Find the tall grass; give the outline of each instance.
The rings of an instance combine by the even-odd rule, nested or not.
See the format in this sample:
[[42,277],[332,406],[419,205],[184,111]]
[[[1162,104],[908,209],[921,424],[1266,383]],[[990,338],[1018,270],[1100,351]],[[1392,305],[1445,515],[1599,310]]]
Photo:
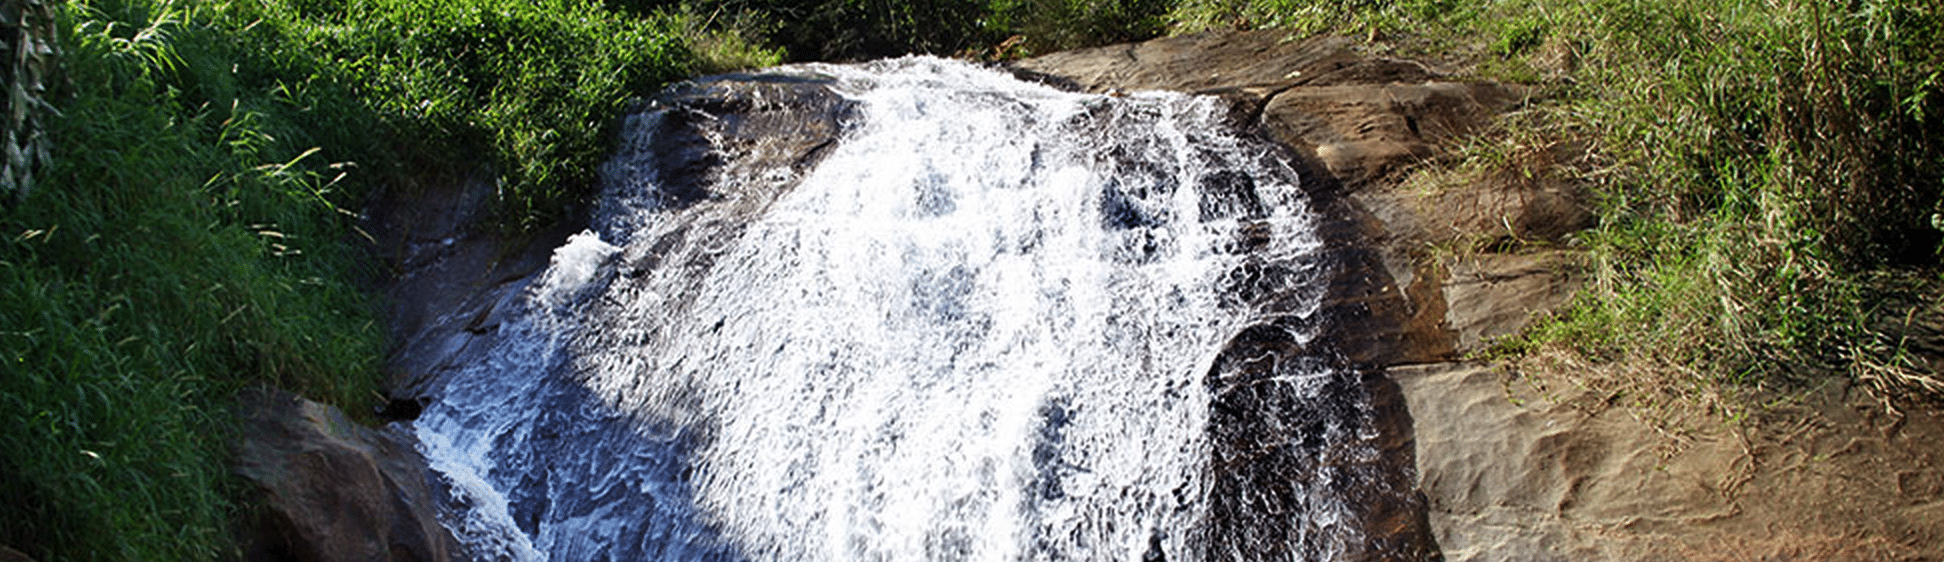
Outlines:
[[516,228],[556,218],[583,198],[618,111],[628,100],[692,71],[694,62],[678,15],[623,15],[586,0],[448,3],[425,0],[267,1],[71,0],[56,7],[65,77],[43,132],[54,148],[32,191],[14,192],[0,211],[0,451],[0,542],[42,560],[195,560],[235,555],[229,526],[239,495],[226,470],[231,396],[246,386],[273,385],[365,413],[377,390],[383,343],[374,305],[358,288],[378,276],[361,252],[356,215],[372,192],[408,187],[410,177],[487,164],[502,174],[503,220]]
[[1883,332],[1887,316],[1909,323],[1925,308],[1897,295],[1934,294],[1944,279],[1944,80],[1944,8],[1920,0],[1497,0],[1468,4],[1436,0],[1181,0],[1172,11],[1175,33],[1215,28],[1278,27],[1379,38],[1387,45],[1474,69],[1475,77],[1531,82],[1550,90],[1548,101],[1505,123],[1499,135],[1464,148],[1466,166],[1490,174],[1493,166],[1520,166],[1522,151],[1559,142],[1583,143],[1589,151],[1566,175],[1591,192],[1600,224],[1572,241],[1584,251],[1590,282],[1566,311],[1496,349],[1500,354],[1560,350],[1594,361],[1630,364],[1638,384],[1673,393],[1801,382],[1846,372],[1890,395],[1939,395],[1938,373],[1903,353],[1902,334]]
[[[313,65],[295,69],[303,81],[278,84],[300,105],[320,99],[354,99],[388,126],[393,135],[388,151],[412,154],[416,173],[448,163],[471,167],[484,160],[499,167],[503,219],[513,226],[532,227],[554,221],[589,195],[619,112],[630,99],[652,92],[662,84],[689,74],[695,65],[678,17],[659,13],[638,17],[609,10],[594,0],[484,0],[460,2],[425,0],[369,0],[338,2],[243,2],[223,11],[215,22],[242,41],[275,57],[265,66]],[[325,128],[357,134],[359,129]],[[332,139],[355,145],[357,139]]]
[[228,47],[194,21],[194,11],[168,4],[75,2],[60,7],[66,65],[75,90],[50,123],[53,157],[37,188],[0,215],[0,421],[0,495],[0,541],[43,560],[207,560],[223,553],[230,507],[225,468],[228,396],[246,384],[276,384],[346,404],[365,403],[373,387],[380,344],[368,303],[346,280],[355,263],[346,252],[332,187],[301,151],[266,132],[295,125],[289,112],[252,110],[253,103],[214,103],[204,96],[236,85],[206,78],[229,70],[207,66]]
[[[1190,0],[1182,5],[1204,20],[1217,13],[1322,30],[1373,31],[1471,61],[1487,77],[1537,82],[1553,91],[1552,99],[1508,124],[1500,145],[1474,145],[1473,161],[1516,162],[1506,155],[1552,139],[1586,142],[1584,168],[1569,171],[1594,197],[1600,226],[1573,241],[1585,251],[1590,284],[1563,314],[1501,347],[1501,352],[1561,348],[1591,359],[1661,365],[1669,379],[1641,383],[1677,387],[1788,383],[1845,371],[1866,378],[1865,368],[1880,370],[1897,351],[1880,331],[1881,316],[1910,312],[1888,309],[1886,278],[1936,285],[1944,245],[1944,117],[1940,117],[1944,45],[1944,9],[1914,0],[1821,1],[1817,0],[1503,0],[1459,7],[1418,0],[1339,2]],[[1893,392],[1919,393],[1921,385],[1904,385]]]
[[1575,50],[1582,63],[1565,101],[1547,109],[1557,121],[1600,134],[1596,149],[1603,164],[1586,181],[1600,201],[1601,226],[1581,239],[1589,250],[1592,283],[1565,315],[1530,334],[1525,343],[1567,346],[1589,356],[1666,364],[1701,380],[1660,382],[1678,385],[1734,383],[1749,385],[1796,382],[1879,362],[1873,316],[1884,312],[1876,281],[1885,272],[1939,271],[1940,230],[1930,218],[1944,206],[1944,125],[1936,95],[1944,45],[1944,13],[1922,2],[1884,0],[1843,4],[1816,2],[1731,1],[1638,3],[1611,1],[1533,7],[1527,11],[1548,40]]

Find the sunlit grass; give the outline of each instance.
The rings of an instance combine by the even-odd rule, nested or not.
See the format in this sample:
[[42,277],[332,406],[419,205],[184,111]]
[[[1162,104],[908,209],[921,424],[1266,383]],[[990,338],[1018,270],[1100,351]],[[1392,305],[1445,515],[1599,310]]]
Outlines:
[[227,471],[233,395],[246,386],[276,385],[366,416],[376,395],[384,344],[375,304],[361,288],[379,280],[355,228],[369,195],[406,186],[403,176],[485,166],[502,174],[500,222],[517,229],[561,216],[585,197],[614,120],[627,102],[693,70],[679,24],[672,16],[624,17],[590,2],[197,2],[158,0],[78,0],[58,5],[64,77],[51,100],[53,157],[33,190],[0,208],[0,448],[0,542],[42,560],[207,560],[235,556],[232,531],[239,491]]

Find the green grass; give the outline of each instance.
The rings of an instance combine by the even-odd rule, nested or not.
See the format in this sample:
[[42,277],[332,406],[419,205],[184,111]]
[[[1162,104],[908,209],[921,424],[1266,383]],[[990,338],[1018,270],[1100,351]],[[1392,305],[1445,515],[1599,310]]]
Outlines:
[[[557,220],[591,194],[599,161],[605,155],[617,116],[628,101],[657,89],[662,84],[688,75],[696,66],[678,17],[657,14],[639,17],[611,11],[590,0],[480,0],[469,2],[418,0],[367,0],[363,1],[242,3],[221,13],[218,22],[231,35],[274,55],[264,66],[294,69],[301,80],[277,84],[296,105],[308,105],[318,100],[350,99],[361,103],[393,132],[391,151],[416,153],[410,165],[416,174],[485,160],[499,166],[502,220],[519,227],[533,227]],[[318,112],[327,119],[341,113],[334,110]],[[326,126],[356,134],[362,129]]]
[[[9,451],[0,471],[0,541],[42,560],[175,560],[215,558],[226,550],[231,505],[227,472],[228,398],[244,385],[275,384],[344,405],[366,404],[375,386],[381,343],[370,302],[349,282],[358,269],[346,245],[341,199],[314,154],[272,134],[300,128],[296,113],[243,88],[213,64],[238,48],[194,21],[194,14],[164,5],[72,2],[60,8],[66,64],[74,91],[56,101],[60,114],[47,131],[56,149],[36,188],[0,214],[0,415],[0,448]],[[217,92],[238,95],[219,104],[208,96]]]
[[[1879,386],[1886,395],[1938,397],[1916,381],[1936,378],[1876,327],[1911,308],[1889,305],[1887,280],[1933,286],[1940,282],[1944,203],[1944,83],[1944,10],[1915,0],[1870,0],[1850,3],[1750,0],[1509,0],[1454,6],[1412,0],[1343,2],[1189,0],[1177,13],[1182,23],[1240,20],[1246,25],[1284,25],[1320,31],[1369,33],[1416,56],[1443,58],[1484,78],[1531,82],[1549,90],[1549,99],[1461,151],[1460,164],[1484,172],[1521,160],[1519,152],[1554,140],[1586,143],[1589,157],[1566,173],[1594,199],[1599,225],[1571,241],[1584,250],[1590,284],[1562,314],[1494,350],[1503,356],[1558,349],[1603,362],[1636,362],[1693,380],[1645,383],[1741,387],[1786,386],[1845,373]],[[1912,378],[1880,376],[1886,366]]]
[[[498,217],[507,228],[525,228],[560,218],[585,199],[619,113],[630,100],[695,71],[774,61],[774,55],[667,14],[629,15],[584,0],[439,3],[431,0],[275,1],[75,0],[56,6],[65,77],[46,98],[55,114],[44,131],[55,149],[32,190],[9,192],[0,220],[0,450],[0,542],[42,560],[206,560],[234,555],[230,526],[241,497],[226,468],[235,392],[256,385],[280,386],[366,416],[378,389],[384,343],[375,302],[361,289],[382,276],[362,250],[356,214],[375,192],[409,188],[412,179],[490,167],[502,177]],[[714,40],[701,56],[690,46]]]
[[1466,71],[1457,78],[1527,82],[1544,88],[1544,101],[1461,148],[1423,181],[1466,181],[1472,175],[1528,171],[1534,148],[1563,142],[1587,146],[1587,157],[1555,173],[1588,190],[1599,225],[1569,241],[1583,252],[1589,283],[1566,310],[1487,352],[1497,358],[1562,352],[1596,364],[1625,364],[1635,383],[1662,393],[1707,395],[1806,384],[1849,375],[1889,399],[1944,398],[1944,378],[1909,352],[1902,332],[1884,328],[1938,313],[1906,295],[1936,295],[1944,280],[1944,35],[1944,8],[1918,0],[1497,0],[1463,3],[1440,0],[1180,0],[1171,11],[1172,33],[1229,28],[1277,27],[1374,39],[1371,49],[1436,60]]

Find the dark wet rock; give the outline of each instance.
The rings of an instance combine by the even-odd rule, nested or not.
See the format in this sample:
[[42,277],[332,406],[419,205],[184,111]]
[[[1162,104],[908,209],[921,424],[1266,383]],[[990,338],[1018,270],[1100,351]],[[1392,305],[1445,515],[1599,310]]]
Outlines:
[[390,397],[385,402],[374,408],[374,415],[383,422],[396,422],[416,420],[430,402],[429,397]]
[[1397,385],[1380,372],[1346,365],[1325,343],[1305,347],[1284,327],[1266,324],[1246,329],[1228,344],[1206,376],[1212,399],[1208,429],[1212,452],[1208,558],[1227,560],[1281,560],[1321,554],[1339,560],[1388,561],[1438,560],[1440,555],[1412,469],[1414,441],[1410,419]]
[[245,560],[312,562],[428,562],[463,559],[452,536],[439,524],[424,461],[401,435],[360,425],[334,408],[279,391],[256,390],[243,392],[238,398],[244,424],[235,467],[260,500],[260,508],[247,526]]
[[[711,199],[739,198],[746,194],[767,199],[793,184],[825,155],[853,110],[851,103],[828,89],[829,80],[815,75],[729,74],[682,82],[657,95],[647,107],[641,108],[629,119],[654,121],[654,135],[630,136],[619,149],[606,171],[608,181],[622,190],[652,190],[662,195],[651,200],[684,206]],[[709,186],[733,186],[739,193],[711,193]]]

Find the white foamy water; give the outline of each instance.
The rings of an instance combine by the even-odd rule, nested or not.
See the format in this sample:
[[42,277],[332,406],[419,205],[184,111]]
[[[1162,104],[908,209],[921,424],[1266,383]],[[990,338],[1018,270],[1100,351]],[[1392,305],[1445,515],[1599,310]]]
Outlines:
[[[854,66],[800,66],[788,72],[826,77],[860,109],[832,152],[775,201],[742,202],[731,185],[697,205],[667,205],[649,177],[614,178],[595,229],[562,247],[487,361],[455,372],[416,426],[428,456],[449,481],[450,526],[486,558],[530,560],[1127,560],[1203,560],[1210,395],[1204,379],[1223,344],[1259,313],[1225,294],[1227,277],[1245,260],[1306,272],[1294,262],[1318,245],[1297,179],[1267,146],[1228,133],[1219,101],[1158,92],[1112,97],[1066,93],[953,61],[913,58]],[[646,136],[660,116],[638,116]]]

